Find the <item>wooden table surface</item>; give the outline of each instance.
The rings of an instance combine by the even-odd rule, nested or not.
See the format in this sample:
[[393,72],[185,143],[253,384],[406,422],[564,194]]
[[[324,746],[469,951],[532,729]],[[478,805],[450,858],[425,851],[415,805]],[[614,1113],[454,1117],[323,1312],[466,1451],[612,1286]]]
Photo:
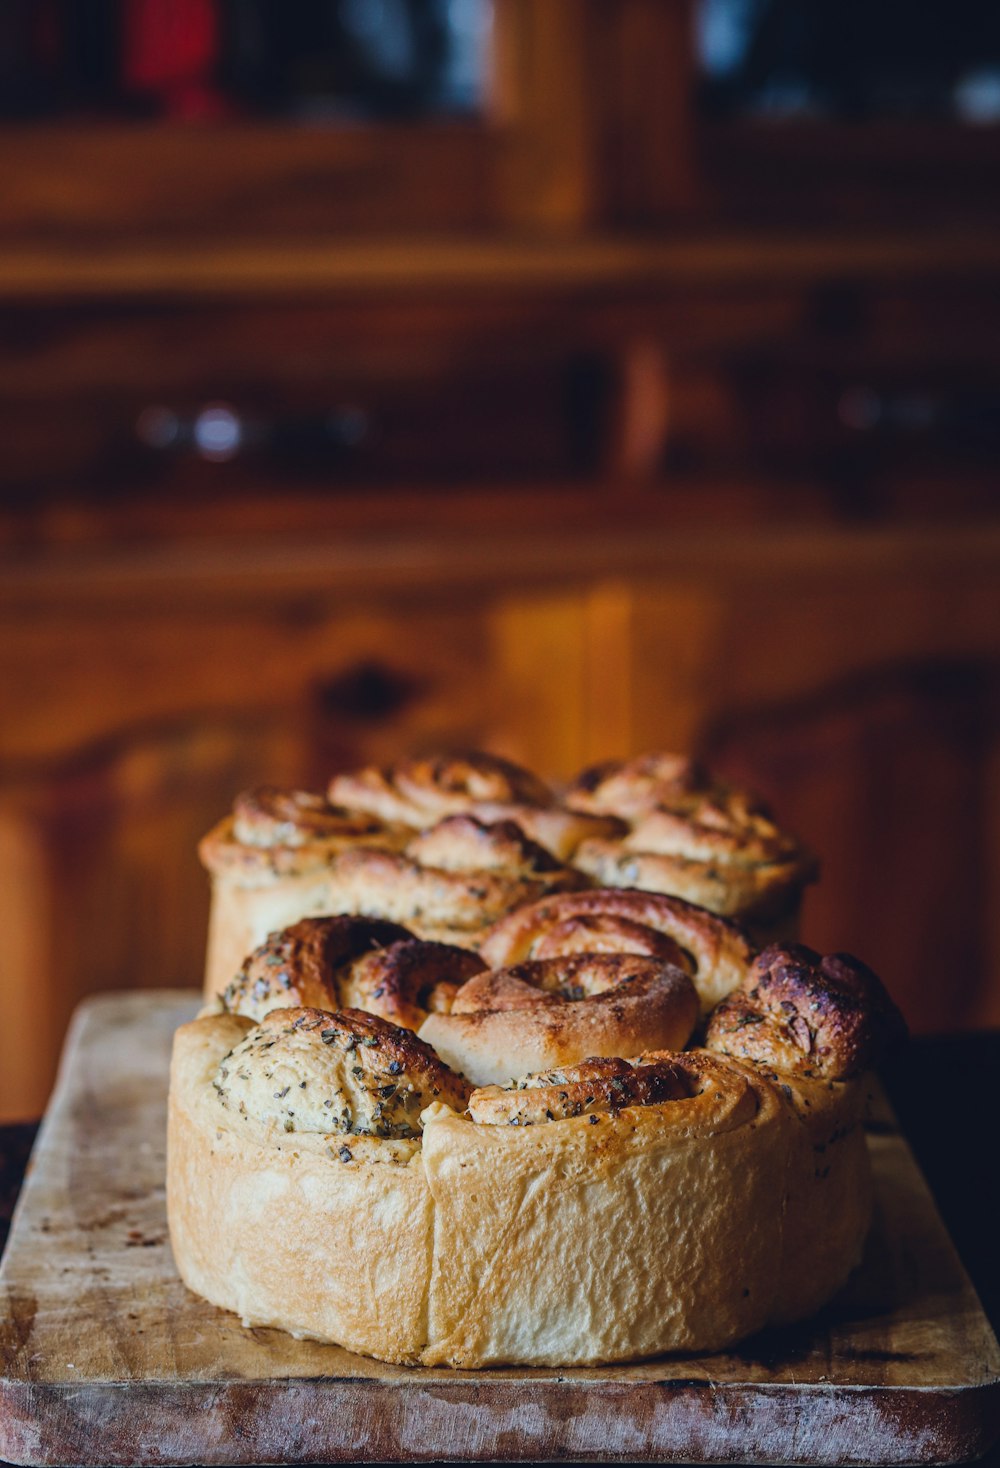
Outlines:
[[[994,1076],[1000,1064],[1000,1032],[916,1040],[885,1076],[887,1087],[914,1152],[931,1185],[943,1217],[978,1290],[995,1331],[1000,1327],[1000,1259],[996,1244],[997,1220],[1000,1216],[1000,1172],[986,1162],[995,1156],[994,1132],[996,1112]],[[4,1240],[36,1128],[30,1122],[0,1128],[0,1242]],[[992,1468],[1000,1468],[1000,1448],[982,1462]]]

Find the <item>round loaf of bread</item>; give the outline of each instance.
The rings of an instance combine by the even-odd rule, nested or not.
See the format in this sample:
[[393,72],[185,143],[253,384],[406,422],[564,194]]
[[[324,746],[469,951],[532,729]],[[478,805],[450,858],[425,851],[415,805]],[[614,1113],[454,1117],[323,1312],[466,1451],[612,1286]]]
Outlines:
[[[188,1286],[252,1325],[274,1326],[391,1361],[476,1367],[507,1362],[558,1366],[630,1359],[676,1349],[715,1349],[756,1329],[770,1317],[778,1287],[791,1114],[775,1090],[734,1063],[694,1054],[644,1059],[619,1093],[601,1074],[552,1073],[526,1078],[503,1095],[522,1107],[530,1093],[604,1084],[602,1100],[536,1125],[518,1125],[491,1092],[479,1092],[474,1121],[459,1080],[397,1038],[384,1044],[377,1030],[359,1030],[348,1018],[292,1010],[257,1025],[230,1014],[203,1018],[177,1032],[172,1075],[168,1161],[168,1207],[175,1260]],[[642,1206],[642,1227],[622,1228],[641,1198],[656,1199],[656,1207]]]
[[[474,1089],[412,1032],[357,1010],[281,1009],[261,1021],[230,1014],[208,1015],[177,1032],[171,1079],[168,1198],[171,1234],[179,1271],[193,1289],[252,1323],[277,1326],[393,1361],[473,1367],[507,1363],[565,1366],[726,1347],[768,1323],[798,1320],[838,1290],[860,1256],[870,1211],[869,1167],[862,1126],[869,1068],[902,1024],[876,978],[853,959],[794,948],[767,950],[708,1019],[705,1048],[586,1058]],[[548,993],[572,971],[543,958],[517,969],[473,976],[452,998],[451,1012],[488,1000],[491,1014],[523,1017],[521,985]],[[588,964],[635,964],[635,977],[679,969],[639,955],[575,955],[582,989]]]

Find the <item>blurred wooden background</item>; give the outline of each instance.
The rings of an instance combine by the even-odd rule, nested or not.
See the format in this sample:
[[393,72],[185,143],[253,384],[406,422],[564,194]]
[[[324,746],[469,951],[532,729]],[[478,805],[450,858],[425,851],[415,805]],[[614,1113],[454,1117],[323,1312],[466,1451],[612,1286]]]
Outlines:
[[1000,737],[1000,537],[995,480],[1000,418],[1000,238],[995,179],[1000,135],[950,124],[770,127],[704,119],[698,110],[688,0],[495,0],[489,104],[475,117],[324,129],[233,117],[199,126],[143,121],[18,122],[0,128],[0,919],[1,929],[0,1117],[40,1109],[71,1005],[96,988],[198,981],[208,897],[193,845],[240,787],[257,780],[323,782],[336,765],[449,743],[487,745],[561,777],[588,760],[656,746],[697,749],[763,790],[824,859],[825,878],[806,908],[809,941],[857,951],[884,974],[917,1029],[1000,1023]]

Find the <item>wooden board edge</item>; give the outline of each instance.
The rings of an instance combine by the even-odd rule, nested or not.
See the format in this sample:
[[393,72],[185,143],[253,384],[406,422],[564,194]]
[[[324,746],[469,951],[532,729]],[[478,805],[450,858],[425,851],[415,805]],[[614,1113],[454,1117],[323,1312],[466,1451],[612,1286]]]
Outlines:
[[[378,1382],[361,1379],[292,1379],[278,1383],[188,1383],[113,1382],[76,1386],[0,1381],[0,1456],[7,1463],[43,1468],[70,1465],[230,1464],[460,1461],[667,1462],[711,1463],[731,1460],[734,1422],[752,1418],[754,1438],[739,1459],[746,1464],[853,1465],[955,1464],[981,1458],[1000,1438],[1000,1379],[976,1387],[918,1388],[712,1384],[697,1379],[632,1385],[570,1382],[547,1383],[546,1401],[531,1402],[521,1382],[463,1381],[402,1386],[390,1403]],[[809,1395],[808,1413],[795,1397]]]

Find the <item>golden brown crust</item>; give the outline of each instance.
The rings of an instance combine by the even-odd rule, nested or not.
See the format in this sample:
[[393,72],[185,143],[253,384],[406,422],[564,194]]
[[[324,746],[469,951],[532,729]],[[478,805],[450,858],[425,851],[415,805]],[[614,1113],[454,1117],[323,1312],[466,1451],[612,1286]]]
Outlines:
[[625,834],[626,826],[614,817],[571,810],[557,803],[553,791],[531,772],[510,762],[481,752],[400,761],[387,768],[372,767],[334,777],[329,788],[330,799],[348,807],[423,830],[452,814],[469,814],[488,824],[513,820],[529,838],[541,844],[565,862],[586,838],[608,838]]
[[384,920],[346,916],[305,919],[272,935],[252,953],[222,996],[223,1009],[259,1020],[274,1009],[302,1006],[330,1010],[348,1007],[360,1009],[415,1031],[431,1011],[447,1005],[461,984],[484,967],[480,959],[468,950],[414,939],[406,928]]
[[557,952],[576,952],[587,939],[575,926],[581,923],[584,935],[591,920],[602,919],[599,936],[601,951],[649,951],[656,938],[642,936],[642,928],[669,938],[685,953],[704,1014],[743,980],[754,953],[743,932],[733,923],[672,896],[635,891],[600,890],[556,895],[518,909],[495,923],[479,944],[480,955],[493,967]]
[[223,819],[200,841],[199,852],[203,865],[213,873],[251,876],[256,873],[274,876],[299,874],[327,864],[334,853],[356,843],[399,845],[405,837],[405,832],[387,826],[371,814],[335,806],[315,792],[263,785],[237,796],[232,813]]
[[421,829],[450,814],[460,813],[477,804],[547,806],[554,802],[553,792],[534,774],[512,762],[484,752],[474,751],[401,760],[388,767],[369,767],[333,777],[328,793],[332,802]]
[[576,864],[602,885],[633,887],[681,896],[722,915],[769,921],[797,904],[803,885],[816,877],[816,860],[773,821],[765,805],[750,793],[713,778],[693,761],[672,754],[654,753],[623,762],[611,762],[584,772],[572,786],[566,800],[584,809],[617,814],[630,822],[630,830],[619,839],[591,838],[582,843],[575,856]]
[[710,1018],[705,1041],[709,1048],[756,1064],[784,1076],[796,1076],[834,1081],[845,1080],[873,1067],[885,1049],[905,1034],[904,1022],[875,974],[858,960],[846,954],[821,955],[802,945],[769,948],[759,955],[743,984],[720,1003]]
[[568,807],[595,814],[610,814],[632,819],[677,794],[692,791],[706,784],[706,776],[702,767],[690,757],[658,750],[627,760],[607,760],[586,768],[577,775],[565,791],[564,800]]
[[590,1125],[598,1125],[600,1117],[616,1117],[628,1108],[684,1103],[670,1108],[667,1115],[690,1135],[694,1129],[720,1129],[724,1116],[730,1125],[741,1125],[753,1119],[758,1107],[757,1095],[742,1074],[703,1052],[665,1051],[648,1052],[631,1061],[619,1058],[590,1058],[580,1064],[528,1075],[503,1086],[495,1085],[474,1090],[468,1105],[469,1116],[480,1125],[528,1126],[580,1117],[593,1118]]
[[469,943],[487,925],[510,909],[549,892],[578,888],[587,881],[579,873],[563,866],[510,822],[488,824],[468,815],[450,816],[428,831],[414,837],[402,853],[356,848],[337,857],[331,876],[331,900],[340,911],[376,915],[403,922],[422,938]]
[[450,1064],[479,1086],[506,1082],[512,1075],[579,1063],[589,1057],[634,1055],[648,1046],[675,1049],[687,1043],[698,1017],[698,1001],[692,982],[683,970],[657,959],[621,954],[581,954],[530,961],[475,976],[457,992],[450,1012],[430,1015],[419,1033]]

